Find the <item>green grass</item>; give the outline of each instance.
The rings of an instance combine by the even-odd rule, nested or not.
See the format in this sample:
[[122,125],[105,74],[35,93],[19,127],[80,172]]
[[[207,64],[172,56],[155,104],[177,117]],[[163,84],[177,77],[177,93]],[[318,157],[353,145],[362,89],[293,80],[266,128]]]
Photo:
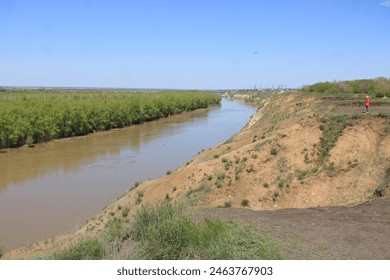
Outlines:
[[224,204],[224,208],[228,208],[232,207],[232,202],[230,201],[226,201]]
[[318,148],[317,157],[318,155],[318,163],[322,164],[328,159],[330,151],[336,144],[339,138],[346,127],[351,124],[349,116],[343,115],[337,115],[332,117],[331,117],[329,122],[327,123],[322,132],[322,137],[320,138],[320,142]]
[[300,181],[304,180],[307,176],[309,173],[310,172],[306,170],[302,171],[300,169],[297,173],[297,179]]
[[95,260],[107,258],[117,255],[123,246],[123,241],[131,238],[135,245],[131,254],[133,258],[150,260],[155,259],[222,259],[280,259],[280,245],[272,239],[261,235],[252,228],[233,223],[214,220],[207,220],[202,223],[195,223],[181,207],[166,201],[154,206],[144,206],[139,210],[130,224],[126,223],[119,219],[115,218],[109,221],[105,226],[103,236],[99,238],[84,239],[67,248],[47,257],[46,259],[67,260]]
[[47,257],[46,259],[63,260],[97,260],[102,259],[114,252],[119,250],[120,247],[123,240],[127,239],[129,235],[128,229],[123,221],[116,218],[114,218],[105,225],[104,232],[103,236],[99,239],[95,238],[90,238],[84,239],[69,247],[57,252],[52,255]]
[[186,195],[188,203],[192,206],[196,205],[199,201],[203,199],[207,194],[211,192],[211,189],[209,185],[205,183],[201,183],[201,185],[196,189],[192,189],[187,192]]
[[51,258],[57,260],[98,260],[103,258],[104,252],[104,246],[102,242],[96,239],[87,239],[81,241],[74,245],[60,252],[54,254]]
[[131,226],[130,236],[138,243],[136,257],[140,259],[155,259],[159,260],[168,259],[252,259],[280,259],[280,256],[277,244],[271,240],[260,235],[251,228],[242,226],[238,224],[212,220],[207,220],[203,223],[195,223],[180,207],[167,203],[162,203],[156,206],[143,207],[137,214],[134,221]]
[[122,217],[125,218],[127,217],[130,209],[127,207],[125,207],[122,212]]
[[143,199],[144,193],[142,192],[137,192],[136,200],[135,201],[136,205],[140,204],[142,201],[142,197]]

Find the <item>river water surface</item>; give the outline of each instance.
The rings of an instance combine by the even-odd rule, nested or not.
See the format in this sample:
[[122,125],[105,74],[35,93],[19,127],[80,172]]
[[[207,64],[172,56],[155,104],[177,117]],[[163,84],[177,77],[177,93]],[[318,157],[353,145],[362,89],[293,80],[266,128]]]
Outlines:
[[42,240],[56,235],[75,230],[84,224],[87,220],[124,193],[136,182],[165,175],[166,171],[178,168],[201,150],[212,147],[237,133],[255,112],[255,108],[248,105],[223,99],[221,105],[205,110],[201,110],[126,128],[82,137],[58,140],[38,145],[34,148],[19,148],[0,153],[0,246],[7,251],[30,242]]

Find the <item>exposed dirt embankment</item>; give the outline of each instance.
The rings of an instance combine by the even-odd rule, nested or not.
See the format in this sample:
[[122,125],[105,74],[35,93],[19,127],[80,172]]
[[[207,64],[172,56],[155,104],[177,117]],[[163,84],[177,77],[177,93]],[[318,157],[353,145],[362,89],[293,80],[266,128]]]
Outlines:
[[[42,242],[7,253],[4,258],[30,258],[37,255],[45,255],[60,247],[73,242],[81,237],[99,235],[107,222],[114,217],[121,219],[129,219],[143,204],[166,200],[183,203],[191,208],[206,208],[212,217],[213,207],[244,208],[255,210],[275,210],[285,208],[299,208],[339,206],[352,206],[376,199],[390,197],[390,118],[385,115],[370,115],[366,114],[342,116],[334,111],[335,105],[318,97],[295,94],[285,94],[270,99],[264,102],[248,124],[241,132],[225,142],[200,154],[169,175],[153,180],[143,182],[135,189],[125,194],[114,203],[106,208],[77,233]],[[389,231],[388,225],[381,226],[382,221],[378,223],[380,233]],[[229,209],[226,209],[224,218],[229,220]],[[305,209],[295,215],[305,217]],[[332,227],[325,223],[326,230]],[[270,215],[277,220],[278,215]],[[231,210],[232,217],[237,213]],[[359,226],[358,220],[353,226]],[[337,226],[344,226],[341,221]],[[124,215],[124,209],[129,212]],[[374,256],[368,253],[367,257]]]

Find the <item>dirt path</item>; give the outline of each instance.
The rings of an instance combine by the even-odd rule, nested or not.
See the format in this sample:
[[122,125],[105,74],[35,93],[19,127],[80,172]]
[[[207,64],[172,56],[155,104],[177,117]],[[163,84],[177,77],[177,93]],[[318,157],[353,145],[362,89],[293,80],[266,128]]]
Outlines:
[[256,211],[245,209],[222,208],[210,209],[199,209],[192,214],[196,220],[209,219],[215,219],[228,220],[251,225],[259,228],[261,232],[273,234],[283,245],[283,256],[287,259],[385,259],[390,260],[390,199],[382,199],[365,203],[355,207],[328,207],[304,209],[285,209],[273,211]]
[[[364,113],[366,112],[366,108],[363,106],[359,106],[361,107],[338,107],[336,110],[337,113],[346,114],[359,114]],[[390,113],[390,107],[388,106],[370,106],[369,109],[369,113],[371,114]]]

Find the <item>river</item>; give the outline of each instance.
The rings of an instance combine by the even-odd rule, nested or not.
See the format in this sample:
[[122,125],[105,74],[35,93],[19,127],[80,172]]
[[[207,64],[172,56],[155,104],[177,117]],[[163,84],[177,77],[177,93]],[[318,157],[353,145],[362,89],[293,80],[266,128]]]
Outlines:
[[42,240],[80,228],[87,220],[124,193],[136,182],[165,175],[168,170],[173,170],[184,164],[200,151],[212,147],[239,132],[255,111],[255,107],[242,103],[223,99],[220,105],[147,123],[81,137],[57,140],[39,145],[33,148],[24,147],[0,152],[0,246],[7,251],[31,242]]

